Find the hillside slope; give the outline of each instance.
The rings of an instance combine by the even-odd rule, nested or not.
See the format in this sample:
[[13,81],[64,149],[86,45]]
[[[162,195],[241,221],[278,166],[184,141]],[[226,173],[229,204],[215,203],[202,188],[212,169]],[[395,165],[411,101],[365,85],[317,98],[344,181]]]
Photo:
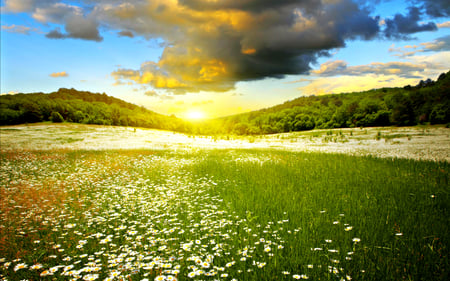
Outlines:
[[448,124],[450,120],[450,71],[440,75],[436,81],[429,79],[414,86],[406,86],[402,88],[385,88],[356,93],[301,97],[269,108],[242,114],[230,116],[193,124],[172,116],[166,116],[110,96],[63,88],[50,94],[38,93],[0,96],[0,125],[8,125],[46,121],[61,122],[65,121],[77,123],[128,126],[151,128],[205,135],[224,134],[252,135],[259,134],[268,134],[317,129],[386,126],[407,126],[419,124]]
[[165,130],[186,131],[187,124],[182,120],[175,117],[162,115],[138,106],[110,96],[72,89],[61,88],[57,91],[49,94],[39,93],[8,95],[0,97],[0,125],[8,125],[26,123],[32,123],[46,121],[61,122],[65,121],[77,123],[92,124],[130,126],[163,129]]
[[450,71],[440,75],[436,82],[429,79],[421,82],[416,86],[406,86],[402,88],[386,88],[354,93],[301,97],[273,107],[247,113],[225,117],[210,121],[196,128],[199,133],[208,134],[223,133],[244,134],[266,134],[308,130],[316,128],[322,129],[337,128],[387,126],[407,126],[419,124],[446,124],[450,122]]

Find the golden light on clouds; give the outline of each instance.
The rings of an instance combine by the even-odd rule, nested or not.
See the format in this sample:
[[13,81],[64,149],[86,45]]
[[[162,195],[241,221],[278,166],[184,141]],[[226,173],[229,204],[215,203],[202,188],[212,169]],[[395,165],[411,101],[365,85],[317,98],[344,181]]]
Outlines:
[[242,49],[241,53],[242,51],[242,53],[247,55],[251,55],[256,53],[256,49],[252,48],[245,48],[247,49]]
[[67,72],[65,71],[61,71],[63,72],[55,72],[50,74],[49,76],[54,78],[63,77],[67,77],[69,76]]

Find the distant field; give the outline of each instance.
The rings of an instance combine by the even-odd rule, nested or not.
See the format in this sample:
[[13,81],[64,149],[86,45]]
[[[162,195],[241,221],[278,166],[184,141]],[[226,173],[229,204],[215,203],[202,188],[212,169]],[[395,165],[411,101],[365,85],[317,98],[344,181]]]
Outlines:
[[[317,131],[241,139],[222,137],[191,137],[167,132],[117,127],[42,124],[35,126],[1,127],[0,208],[0,279],[5,280],[291,280],[299,279],[322,280],[448,280],[450,266],[448,245],[450,229],[449,188],[448,129],[440,127],[395,129],[385,128]],[[432,152],[418,151],[420,146],[439,149]],[[442,161],[419,161],[405,158],[411,157]],[[356,156],[348,154],[377,155],[385,158]],[[370,151],[372,142],[379,150]]]
[[440,161],[450,161],[450,129],[440,126],[392,127],[321,130],[306,131],[262,136],[192,136],[166,131],[127,127],[118,127],[74,124],[57,124],[41,123],[30,125],[6,126],[0,127],[1,143],[1,150],[51,150],[56,149],[87,150],[124,149],[188,150],[195,149],[222,149],[226,148],[241,149],[272,149],[294,151],[336,153],[360,156],[368,155],[386,158],[401,158]]

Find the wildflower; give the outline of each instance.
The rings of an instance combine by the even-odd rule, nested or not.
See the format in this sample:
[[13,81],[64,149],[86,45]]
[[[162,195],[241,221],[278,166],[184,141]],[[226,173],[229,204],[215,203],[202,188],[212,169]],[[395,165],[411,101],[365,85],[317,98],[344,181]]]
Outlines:
[[283,271],[282,274],[287,275],[289,275],[291,273],[287,271]]
[[41,264],[35,264],[31,266],[30,269],[32,270],[36,270],[41,268],[44,266]]
[[188,275],[189,278],[194,278],[196,276],[196,272],[194,270],[193,272],[189,272]]
[[267,264],[264,262],[260,262],[257,264],[258,268],[262,268]]
[[359,238],[354,238],[351,240],[355,243],[357,243],[361,241],[361,239]]
[[74,265],[67,265],[69,266],[65,266],[63,269],[64,271],[68,271],[74,267]]
[[234,260],[233,262],[230,262],[226,264],[226,268],[227,266],[228,268],[233,266],[235,264]]
[[85,275],[83,278],[83,280],[88,281],[92,281],[98,279],[99,275],[97,274],[88,274],[89,275]]
[[397,233],[394,235],[398,236],[402,236],[404,234],[402,233]]
[[160,275],[154,278],[156,279],[153,280],[158,281],[162,281],[166,280],[166,276],[162,275]]
[[353,229],[353,227],[352,226],[348,226],[343,230],[348,231],[349,231]]
[[17,264],[14,268],[14,271],[18,271],[18,270],[27,268],[27,264],[23,263],[19,263],[21,264]]

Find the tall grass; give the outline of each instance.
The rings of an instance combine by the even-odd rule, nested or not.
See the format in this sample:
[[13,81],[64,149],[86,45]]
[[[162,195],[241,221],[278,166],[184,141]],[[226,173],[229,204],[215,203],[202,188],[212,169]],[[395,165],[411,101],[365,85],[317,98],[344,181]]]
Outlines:
[[[267,151],[249,153],[256,161],[229,161],[235,151],[215,153],[196,165],[195,170],[197,174],[209,173],[222,180],[230,180],[214,189],[232,209],[243,216],[249,211],[261,222],[282,220],[287,212],[289,221],[288,228],[301,229],[282,255],[293,270],[319,262],[318,257],[330,255],[322,251],[319,255],[309,249],[324,246],[337,247],[340,251],[340,262],[336,267],[344,266],[344,271],[357,280],[445,279],[448,274],[449,210],[448,163],[435,163],[393,159],[380,159],[339,155],[304,153],[290,153]],[[345,253],[350,252],[354,246],[351,241],[354,236],[361,239],[351,260],[345,260]],[[345,223],[353,228],[345,232]],[[320,278],[323,272],[319,272],[312,277]],[[332,240],[331,245],[323,241]]]
[[268,150],[201,150],[186,152],[136,150],[132,151],[82,151],[10,152],[1,154],[0,183],[0,278],[7,280],[176,280],[288,280],[306,278],[317,280],[447,280],[449,268],[448,250],[449,216],[449,164],[445,162],[429,162],[311,153],[297,153]]

